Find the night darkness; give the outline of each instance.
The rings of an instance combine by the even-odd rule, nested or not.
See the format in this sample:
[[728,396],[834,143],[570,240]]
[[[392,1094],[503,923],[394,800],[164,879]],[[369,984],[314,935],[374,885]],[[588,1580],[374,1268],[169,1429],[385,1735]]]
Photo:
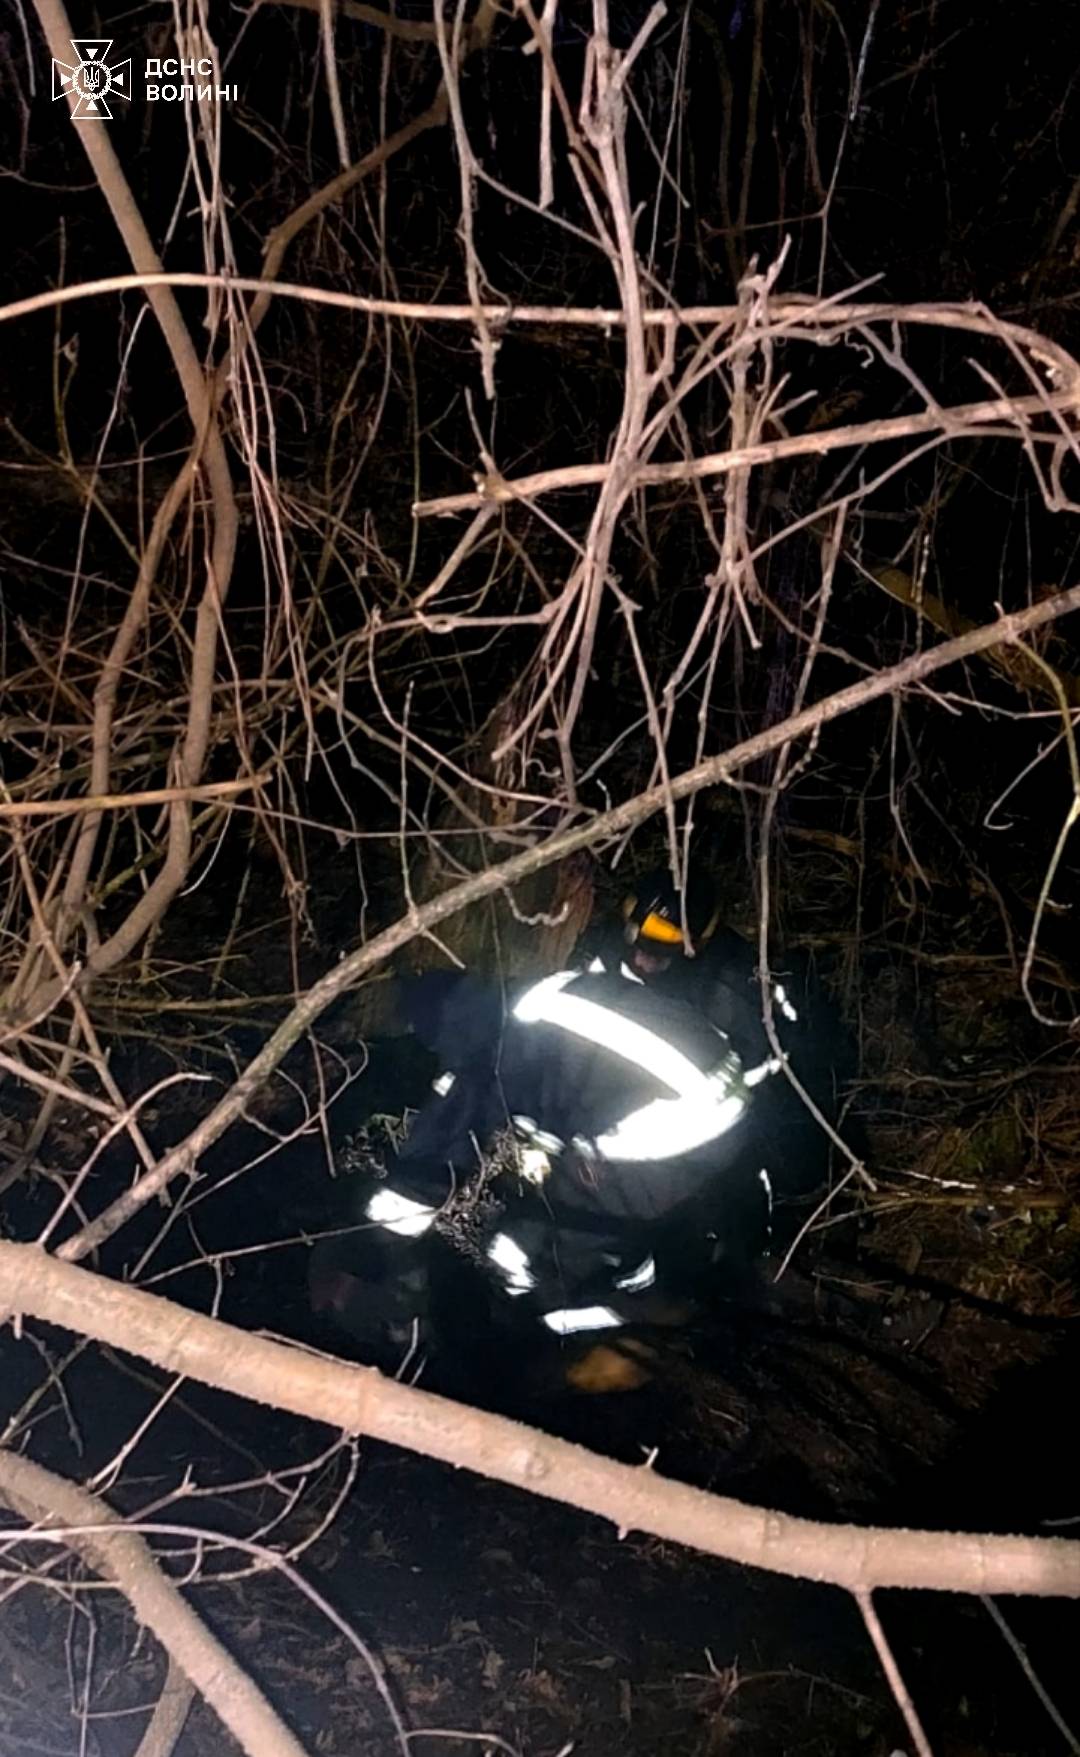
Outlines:
[[[842,1524],[1043,1538],[1080,1598],[1074,1453],[1080,1233],[1080,447],[1080,12],[1062,5],[880,0],[290,0],[111,7],[5,0],[0,15],[0,862],[0,1752],[115,1757],[502,1751],[526,1757],[925,1757],[1040,1757],[1080,1748],[1075,1604],[1061,1596],[876,1589],[868,1622],[852,1592],[734,1563],[549,1501],[423,1454],[281,1408],[214,1371],[255,1333],[281,1345],[272,1374],[321,1352],[757,1508]],[[479,1010],[449,1032],[451,971],[466,971],[506,1020],[526,986],[633,934],[649,873],[666,868],[708,901],[698,974],[737,961],[771,1071],[752,1103],[779,1107],[768,1239],[730,1178],[656,1223],[660,1286],[596,1370],[595,1336],[555,1336],[498,1291],[487,1246],[523,1162],[466,1130],[487,1166],[478,1195],[455,1189],[430,1243],[387,1256],[362,1203],[407,1149],[439,1068],[487,1068]],[[111,1283],[168,1299],[153,1336],[186,1308],[234,1326],[196,1358],[111,1327]],[[130,1586],[169,1579],[220,1646],[229,1723],[206,1673]],[[92,1524],[110,1509],[146,1534],[138,1560],[76,1534],[68,1548],[24,1537],[28,1523]],[[550,1064],[542,1100],[574,1146],[573,1076]],[[73,1305],[56,1304],[50,1263],[4,1242],[61,1252],[81,1264]],[[163,268],[201,284],[86,287]],[[812,1123],[777,1068],[785,1055],[824,1115]],[[567,1277],[556,1181],[539,1202]],[[778,992],[800,1004],[799,1049],[779,1035]],[[412,996],[436,996],[440,1035]]]

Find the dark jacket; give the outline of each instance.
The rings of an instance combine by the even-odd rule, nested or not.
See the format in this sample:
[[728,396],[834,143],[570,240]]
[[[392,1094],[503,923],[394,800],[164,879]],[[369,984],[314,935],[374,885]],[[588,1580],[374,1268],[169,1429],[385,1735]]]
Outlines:
[[[671,1089],[649,1069],[549,1022],[521,1022],[513,1012],[519,993],[504,994],[491,985],[467,975],[418,981],[408,1001],[415,1031],[438,1056],[442,1074],[454,1076],[445,1094],[433,1096],[418,1115],[390,1176],[394,1186],[422,1200],[441,1201],[452,1179],[468,1181],[493,1137],[520,1117],[562,1146],[550,1153],[551,1171],[541,1196],[554,1218],[573,1216],[585,1224],[589,1215],[638,1223],[669,1215],[737,1161],[747,1145],[747,1123],[742,1117],[718,1138],[680,1157],[626,1164],[582,1149],[633,1113],[657,1099],[671,1099]],[[730,1046],[720,1031],[684,1001],[613,974],[580,974],[564,991],[637,1023],[678,1050],[702,1073],[711,1073],[730,1058]]]
[[[757,974],[757,947],[734,930],[722,926],[696,958],[674,956],[666,969],[649,977],[649,989],[687,1004],[727,1035],[748,1070],[775,1057],[764,1025],[761,987]],[[831,1125],[837,1121],[842,1086],[856,1071],[853,1047],[836,1008],[814,980],[806,958],[777,953],[771,974],[773,986],[772,1022],[788,1065]],[[777,1072],[756,1089],[755,1124],[758,1142],[777,1197],[802,1197],[820,1186],[828,1169],[830,1142],[785,1075]],[[619,926],[611,926],[588,949],[610,970],[632,956]]]

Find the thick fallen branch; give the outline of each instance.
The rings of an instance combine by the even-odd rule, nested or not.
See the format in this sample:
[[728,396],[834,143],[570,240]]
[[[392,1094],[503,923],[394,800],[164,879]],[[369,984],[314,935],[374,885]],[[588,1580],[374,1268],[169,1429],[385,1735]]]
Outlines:
[[140,1623],[153,1632],[173,1660],[207,1700],[250,1757],[306,1757],[306,1753],[255,1684],[208,1629],[161,1570],[143,1537],[127,1528],[106,1502],[38,1465],[11,1452],[0,1452],[0,1501],[34,1524],[71,1528],[64,1542],[125,1595]]
[[0,1306],[73,1330],[219,1389],[357,1434],[368,1435],[598,1515],[625,1531],[645,1532],[744,1565],[833,1585],[864,1595],[883,1586],[977,1593],[1080,1597],[1080,1543],[1062,1539],[832,1526],[745,1505],[658,1476],[649,1468],[620,1464],[517,1423],[384,1378],[377,1371],[316,1357],[252,1335],[50,1257],[35,1246],[0,1243]]
[[137,1183],[59,1248],[59,1256],[75,1261],[96,1248],[179,1175],[192,1171],[201,1155],[238,1117],[287,1053],[325,1009],[370,970],[419,936],[473,903],[501,891],[562,858],[630,830],[673,802],[728,780],[752,762],[874,700],[916,684],[950,664],[990,647],[1012,643],[1032,630],[1080,607],[1080,585],[865,677],[778,724],[591,819],[471,877],[425,903],[338,962],[303,997],[213,1109]]

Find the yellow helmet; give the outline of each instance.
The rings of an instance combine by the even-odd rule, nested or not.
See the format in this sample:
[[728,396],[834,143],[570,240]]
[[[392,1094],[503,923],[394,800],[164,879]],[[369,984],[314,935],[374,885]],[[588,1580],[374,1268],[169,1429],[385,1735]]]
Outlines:
[[686,951],[685,924],[695,953],[708,942],[718,925],[720,910],[708,888],[690,876],[684,894],[680,894],[668,873],[660,868],[644,875],[625,899],[623,905],[627,941],[632,944],[644,942],[662,952],[681,953]]

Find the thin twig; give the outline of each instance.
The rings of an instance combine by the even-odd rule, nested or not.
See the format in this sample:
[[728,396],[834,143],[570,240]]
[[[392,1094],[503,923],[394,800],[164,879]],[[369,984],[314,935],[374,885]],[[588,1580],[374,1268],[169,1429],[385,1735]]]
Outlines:
[[1062,1715],[1035,1671],[1025,1647],[1021,1643],[993,1598],[985,1594],[980,1594],[980,1599],[1016,1658],[1034,1693],[1062,1736],[1069,1751],[1075,1757],[1080,1753],[1080,1742]]
[[917,1757],[933,1757],[932,1750],[873,1605],[871,1590],[859,1590],[853,1594],[858,1605],[896,1702],[903,1716],[913,1743]]

